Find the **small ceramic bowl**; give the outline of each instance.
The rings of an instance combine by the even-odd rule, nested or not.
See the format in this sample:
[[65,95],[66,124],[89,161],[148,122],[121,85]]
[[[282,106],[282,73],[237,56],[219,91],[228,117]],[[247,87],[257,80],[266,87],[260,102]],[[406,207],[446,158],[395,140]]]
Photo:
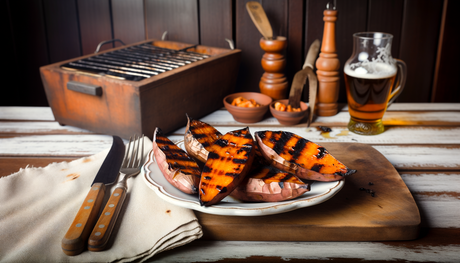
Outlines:
[[[268,110],[270,103],[273,101],[272,98],[264,94],[255,92],[242,92],[240,93],[236,93],[228,95],[223,100],[225,108],[230,112],[235,120],[242,123],[255,123],[262,120],[265,114]],[[260,107],[254,107],[252,108],[235,106],[231,104],[236,97],[242,97],[246,99],[254,99],[257,103],[261,105]]]
[[280,102],[284,104],[284,105],[288,105],[289,101],[288,99],[283,99],[285,100],[277,100],[272,102],[270,106],[270,111],[273,116],[278,120],[280,124],[285,125],[293,125],[297,124],[305,117],[307,113],[308,106],[305,102],[300,102],[301,111],[299,112],[292,112],[280,111],[276,110],[274,106],[276,102]]

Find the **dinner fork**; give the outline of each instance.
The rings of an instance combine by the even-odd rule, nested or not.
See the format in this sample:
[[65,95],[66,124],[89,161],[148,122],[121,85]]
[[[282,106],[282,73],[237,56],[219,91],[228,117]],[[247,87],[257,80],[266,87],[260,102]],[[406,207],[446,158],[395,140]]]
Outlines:
[[127,184],[127,179],[138,174],[140,172],[144,159],[144,138],[143,134],[139,139],[136,134],[130,138],[125,156],[120,169],[121,177],[110,197],[93,230],[88,240],[88,249],[91,251],[101,251],[105,249],[119,214],[123,205],[128,187]]

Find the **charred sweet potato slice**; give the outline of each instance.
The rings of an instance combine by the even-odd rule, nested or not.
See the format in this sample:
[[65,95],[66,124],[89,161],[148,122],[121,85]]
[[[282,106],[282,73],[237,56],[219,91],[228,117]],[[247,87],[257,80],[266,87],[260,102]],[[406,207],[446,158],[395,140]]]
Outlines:
[[153,146],[154,155],[159,168],[167,181],[175,187],[185,193],[190,194],[196,194],[198,189],[200,179],[201,171],[195,160],[190,157],[187,153],[161,133],[161,129],[157,128],[154,133]]
[[188,154],[194,158],[204,163],[206,162],[209,153],[209,149],[214,142],[222,136],[220,132],[212,126],[204,122],[197,120],[191,118],[187,115],[188,120],[184,137],[184,142],[185,148]]
[[300,196],[306,192],[310,191],[310,183],[305,183],[303,182],[293,174],[282,171],[271,166],[260,166],[258,169],[252,170],[240,184],[236,188],[231,194],[231,196],[245,202],[276,202],[290,200]]
[[324,181],[335,181],[343,179],[347,175],[357,172],[348,168],[342,163],[335,158],[323,147],[317,144],[292,133],[284,131],[260,131],[255,133],[256,139],[263,156],[274,166],[285,171],[296,174],[299,178],[307,180]]
[[254,158],[254,141],[252,136],[249,131],[249,128],[233,131],[226,134],[215,142],[210,148],[207,160],[203,168],[199,188],[199,198],[201,206],[210,206],[219,202],[233,191],[236,187],[244,178],[250,169]]

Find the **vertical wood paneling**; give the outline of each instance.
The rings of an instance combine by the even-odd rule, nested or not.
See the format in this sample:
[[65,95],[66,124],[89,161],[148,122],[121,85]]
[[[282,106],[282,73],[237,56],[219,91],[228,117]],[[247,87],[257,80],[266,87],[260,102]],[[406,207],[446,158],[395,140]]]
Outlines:
[[288,0],[288,18],[287,23],[288,31],[287,33],[288,45],[286,53],[287,64],[286,65],[286,77],[291,84],[296,72],[302,69],[306,54],[304,54],[303,50],[304,28],[304,23],[303,19],[304,15],[304,1],[300,0]]
[[[346,102],[346,93],[343,75],[343,66],[352,53],[353,39],[352,35],[357,32],[367,31],[368,0],[357,0],[351,1],[341,0],[337,0],[338,17],[336,23],[336,46],[338,58],[341,65],[339,69],[340,75],[340,79],[339,102]],[[307,0],[307,7],[306,11],[307,15],[306,26],[306,31],[305,52],[307,52],[311,44],[316,39],[320,39],[322,42],[324,28],[323,13],[326,8],[328,2],[333,2],[328,0]]]
[[[1,96],[0,105],[46,106],[47,102],[38,70],[40,66],[92,53],[101,41],[118,38],[129,44],[149,38],[160,39],[164,31],[168,31],[167,40],[195,43],[211,46],[229,48],[225,38],[234,39],[235,47],[242,50],[242,55],[236,91],[259,91],[259,82],[263,72],[260,61],[263,53],[259,45],[260,34],[247,13],[245,5],[249,0],[103,0],[96,1],[86,0],[6,0],[1,2],[1,14],[2,48],[9,51],[4,57],[9,67],[0,74],[13,96]],[[408,77],[405,90],[397,101],[404,102],[460,102],[460,85],[457,79],[459,68],[460,52],[458,48],[459,38],[457,25],[460,18],[455,12],[459,7],[459,1],[450,0],[336,0],[339,13],[336,28],[337,51],[341,65],[340,72],[352,51],[352,34],[361,31],[382,31],[394,34],[392,55],[403,60],[408,64]],[[323,27],[323,12],[329,0],[257,0],[262,4],[275,34],[288,37],[288,47],[285,53],[287,64],[285,72],[290,85],[294,75],[301,67],[311,43],[316,39],[322,39]],[[342,75],[339,102],[346,102],[344,82]],[[444,1],[448,5],[441,36],[442,13]],[[112,44],[102,47],[108,50]]]
[[305,21],[305,41],[304,52],[307,53],[310,46],[316,39],[322,40],[324,22],[323,21],[323,13],[329,0],[306,0],[305,12],[306,16]]
[[[109,0],[101,0],[97,1],[87,0],[77,0],[79,16],[82,51],[83,55],[94,53],[98,44],[103,41],[109,40],[113,39],[112,31],[110,3]],[[107,44],[102,47],[101,50],[113,48],[113,44]]]
[[[49,63],[45,26],[43,14],[43,2],[35,0],[9,0],[9,10],[11,17],[11,27],[15,49],[15,61],[10,65],[17,66],[13,69],[17,72],[17,79],[14,80],[14,84],[8,87],[3,88],[15,91],[18,105],[43,106],[47,105],[46,95],[42,86],[39,71],[39,67]],[[2,79],[10,78],[13,76],[2,75]],[[11,95],[7,96],[12,99]]]
[[232,20],[233,20],[232,0],[222,0],[218,1],[210,0],[199,0],[200,28],[200,34],[201,44],[207,46],[216,47],[229,48],[229,44],[225,39],[234,40]]
[[[0,41],[0,46],[1,50],[9,50],[9,52],[5,52],[3,59],[10,65],[1,71],[0,75],[4,81],[5,87],[11,87],[15,84],[17,85],[16,79],[18,79],[18,63],[15,44],[12,27],[10,14],[9,1],[0,1],[0,29],[2,33],[2,41]],[[9,89],[10,96],[0,96],[0,105],[5,106],[14,106],[17,100],[13,98],[18,98],[20,94],[20,90],[18,88],[14,89]]]
[[[139,42],[145,39],[145,32],[144,9],[144,0],[111,0],[112,8],[112,12],[113,28],[114,38],[122,40],[125,44],[129,44]],[[116,47],[121,46],[120,42],[116,42],[115,45]]]
[[236,47],[242,50],[241,60],[236,87],[236,91],[252,91],[259,92],[259,82],[263,72],[261,65],[261,58],[264,53],[259,46],[259,42],[262,36],[253,23],[246,9],[246,4],[249,0],[236,0],[235,14],[236,34]]
[[438,54],[439,55],[437,64],[438,66],[435,76],[434,88],[431,102],[460,102],[460,83],[458,79],[458,75],[460,71],[460,48],[459,50],[460,36],[458,26],[460,23],[460,16],[456,13],[460,8],[460,1],[450,0],[451,1],[445,0],[447,5],[445,9],[445,14],[443,32]]
[[261,0],[260,2],[264,9],[270,22],[272,28],[274,36],[283,36],[287,37],[288,27],[287,23],[288,19],[288,1],[268,0]]
[[353,34],[357,32],[367,31],[368,4],[367,0],[342,1],[338,0],[337,3],[337,9],[339,12],[336,24],[336,41],[338,57],[341,65],[339,70],[340,74],[340,79],[339,102],[346,102],[346,92],[343,71],[343,66],[352,54],[353,44]]
[[[242,55],[236,89],[238,91],[250,91],[259,92],[259,82],[261,77],[264,72],[261,65],[261,60],[264,53],[260,47],[259,42],[262,36],[252,21],[246,9],[246,4],[249,0],[236,0],[236,15],[235,19],[236,27],[236,47],[242,50]],[[274,36],[287,36],[287,18],[287,1],[265,0],[260,2],[272,27]]]
[[147,38],[152,39],[160,39],[165,31],[168,31],[166,40],[176,41],[194,44],[199,44],[198,8],[198,4],[197,0],[145,0],[145,9]]
[[435,65],[443,3],[443,0],[406,0],[404,10],[404,17],[402,30],[401,43],[400,58],[407,63],[408,71],[408,75],[405,89],[397,100],[400,102],[430,102],[431,90],[433,82],[433,75],[435,71]]
[[[305,9],[305,25],[304,42],[303,53],[306,55],[312,43],[317,39],[322,41],[323,29],[324,24],[323,19],[323,12],[329,0],[306,0]],[[303,96],[303,101],[309,101],[309,93],[308,89],[304,89]],[[314,70],[316,71],[316,67]]]
[[393,35],[392,50],[392,56],[399,59],[399,53],[401,37],[401,33],[403,16],[404,0],[369,0],[369,8],[368,23],[367,31],[385,32]]
[[54,0],[44,0],[44,11],[46,26],[50,62],[53,63],[81,56],[81,48],[79,34],[79,29],[77,15],[77,6],[75,0],[68,1]]

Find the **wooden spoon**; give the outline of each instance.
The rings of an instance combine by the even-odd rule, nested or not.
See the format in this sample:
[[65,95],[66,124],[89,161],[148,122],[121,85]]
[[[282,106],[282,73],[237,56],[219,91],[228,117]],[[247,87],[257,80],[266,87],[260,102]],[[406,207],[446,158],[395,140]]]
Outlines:
[[246,7],[249,14],[252,20],[259,31],[265,39],[269,40],[273,39],[273,31],[269,21],[263,8],[259,2],[254,1],[250,1],[246,3]]

